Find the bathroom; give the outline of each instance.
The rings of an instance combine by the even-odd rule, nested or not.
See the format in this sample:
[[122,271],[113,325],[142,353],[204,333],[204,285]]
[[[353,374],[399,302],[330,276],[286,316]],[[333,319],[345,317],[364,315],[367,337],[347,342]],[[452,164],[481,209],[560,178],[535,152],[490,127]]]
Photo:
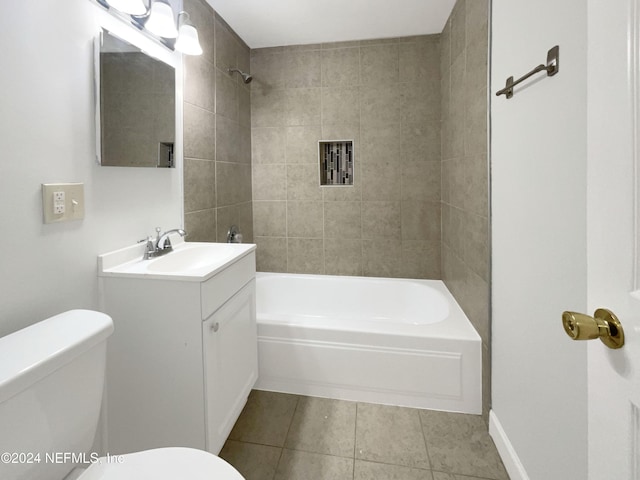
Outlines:
[[[454,155],[447,160],[444,145],[440,165],[443,182],[439,198],[418,201],[442,203],[441,232],[428,232],[434,244],[406,237],[402,257],[396,247],[398,238],[376,228],[392,229],[393,224],[371,226],[375,238],[365,238],[367,202],[399,202],[412,193],[380,191],[380,195],[400,195],[400,199],[361,197],[361,236],[349,238],[361,259],[332,266],[316,240],[331,244],[326,229],[319,237],[317,224],[290,225],[313,233],[290,237],[310,239],[299,247],[314,253],[307,266],[293,248],[285,253],[286,230],[265,231],[268,215],[277,215],[279,205],[305,201],[317,212],[325,212],[327,200],[294,198],[280,185],[252,184],[252,174],[267,180],[289,164],[256,151],[234,151],[236,159],[212,170],[212,140],[188,125],[189,109],[200,102],[198,113],[212,112],[213,98],[197,98],[185,87],[184,182],[197,188],[183,192],[182,170],[105,168],[95,165],[92,40],[98,30],[93,2],[86,0],[59,2],[29,0],[3,6],[1,37],[5,74],[0,79],[3,95],[1,112],[5,171],[0,177],[0,187],[4,200],[5,246],[2,257],[0,336],[65,310],[83,308],[99,310],[95,256],[141,239],[159,225],[169,229],[183,224],[193,240],[223,241],[232,218],[242,227],[244,236],[270,255],[259,259],[259,269],[282,269],[284,265],[333,273],[403,276],[402,268],[417,269],[410,275],[443,277],[484,339],[485,377],[485,399],[502,427],[502,437],[510,440],[509,449],[498,448],[505,464],[509,462],[503,451],[511,451],[511,478],[587,479],[588,452],[603,445],[587,433],[588,417],[600,411],[587,402],[587,358],[593,355],[583,343],[568,344],[559,320],[562,309],[584,310],[599,307],[587,293],[587,276],[593,275],[587,263],[587,170],[584,159],[591,152],[587,106],[591,93],[585,77],[594,74],[590,66],[593,19],[604,17],[593,2],[553,2],[493,1],[491,15],[491,148],[492,214],[473,210],[488,193],[478,194],[478,202],[466,204],[459,188],[483,187],[469,182]],[[42,224],[41,183],[84,182],[86,215],[80,223]],[[239,145],[265,140],[256,129],[284,130],[290,125],[275,123],[253,129],[246,109],[256,109],[252,94],[261,87],[249,53],[238,65],[255,75],[249,90],[237,81],[238,113],[222,126],[231,130],[224,138],[240,138]],[[561,44],[563,64],[557,77],[535,80],[510,100],[493,95],[510,75],[520,76],[544,59],[548,48]],[[399,262],[383,263],[375,251],[398,256]],[[562,450],[571,444],[576,460],[569,465]],[[491,249],[479,239],[488,237],[491,228]],[[414,229],[421,235],[426,227],[418,221]],[[403,261],[413,253],[423,262]],[[482,163],[471,179],[482,178]],[[198,60],[187,59],[186,70],[195,65]],[[223,190],[206,189],[214,182]],[[216,141],[216,150],[230,146]],[[358,221],[353,214],[341,222]],[[475,220],[472,225],[454,214]],[[409,83],[409,77],[396,79],[398,83]],[[270,211],[266,204],[280,202]]]

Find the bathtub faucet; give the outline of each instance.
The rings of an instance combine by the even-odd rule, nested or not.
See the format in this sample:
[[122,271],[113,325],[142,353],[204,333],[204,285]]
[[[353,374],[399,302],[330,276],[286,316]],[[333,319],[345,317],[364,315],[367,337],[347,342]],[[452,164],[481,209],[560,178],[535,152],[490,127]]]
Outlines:
[[158,227],[156,229],[156,239],[150,236],[146,239],[139,241],[139,243],[146,242],[146,246],[143,259],[149,259],[164,255],[172,251],[173,249],[169,235],[175,232],[184,238],[188,234],[182,229],[173,229],[160,234],[162,228]]

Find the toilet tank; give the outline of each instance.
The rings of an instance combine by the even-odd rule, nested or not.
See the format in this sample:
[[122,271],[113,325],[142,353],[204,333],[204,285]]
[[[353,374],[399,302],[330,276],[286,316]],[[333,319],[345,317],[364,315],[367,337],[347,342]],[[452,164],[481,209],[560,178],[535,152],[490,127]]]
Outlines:
[[99,418],[105,375],[106,339],[113,331],[113,324],[110,317],[102,313],[85,310],[72,310],[44,320],[0,339],[0,456],[0,480],[60,480],[80,462],[91,459],[91,451]]

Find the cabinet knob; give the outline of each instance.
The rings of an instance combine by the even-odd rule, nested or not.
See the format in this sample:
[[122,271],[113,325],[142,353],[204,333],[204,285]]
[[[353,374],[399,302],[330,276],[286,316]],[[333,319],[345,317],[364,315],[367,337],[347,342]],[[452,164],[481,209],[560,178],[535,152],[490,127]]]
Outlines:
[[211,329],[213,332],[217,332],[219,329],[219,322],[215,322],[211,327]]

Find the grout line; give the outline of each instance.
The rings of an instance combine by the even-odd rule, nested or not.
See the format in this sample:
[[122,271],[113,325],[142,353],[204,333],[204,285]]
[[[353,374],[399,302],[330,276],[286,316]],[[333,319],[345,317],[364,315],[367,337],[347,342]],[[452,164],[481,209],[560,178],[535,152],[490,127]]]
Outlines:
[[428,444],[423,423],[422,414],[421,416],[419,411],[418,414],[421,430],[427,456],[429,463],[430,468],[433,472],[433,460],[432,462],[431,456],[429,452]]

